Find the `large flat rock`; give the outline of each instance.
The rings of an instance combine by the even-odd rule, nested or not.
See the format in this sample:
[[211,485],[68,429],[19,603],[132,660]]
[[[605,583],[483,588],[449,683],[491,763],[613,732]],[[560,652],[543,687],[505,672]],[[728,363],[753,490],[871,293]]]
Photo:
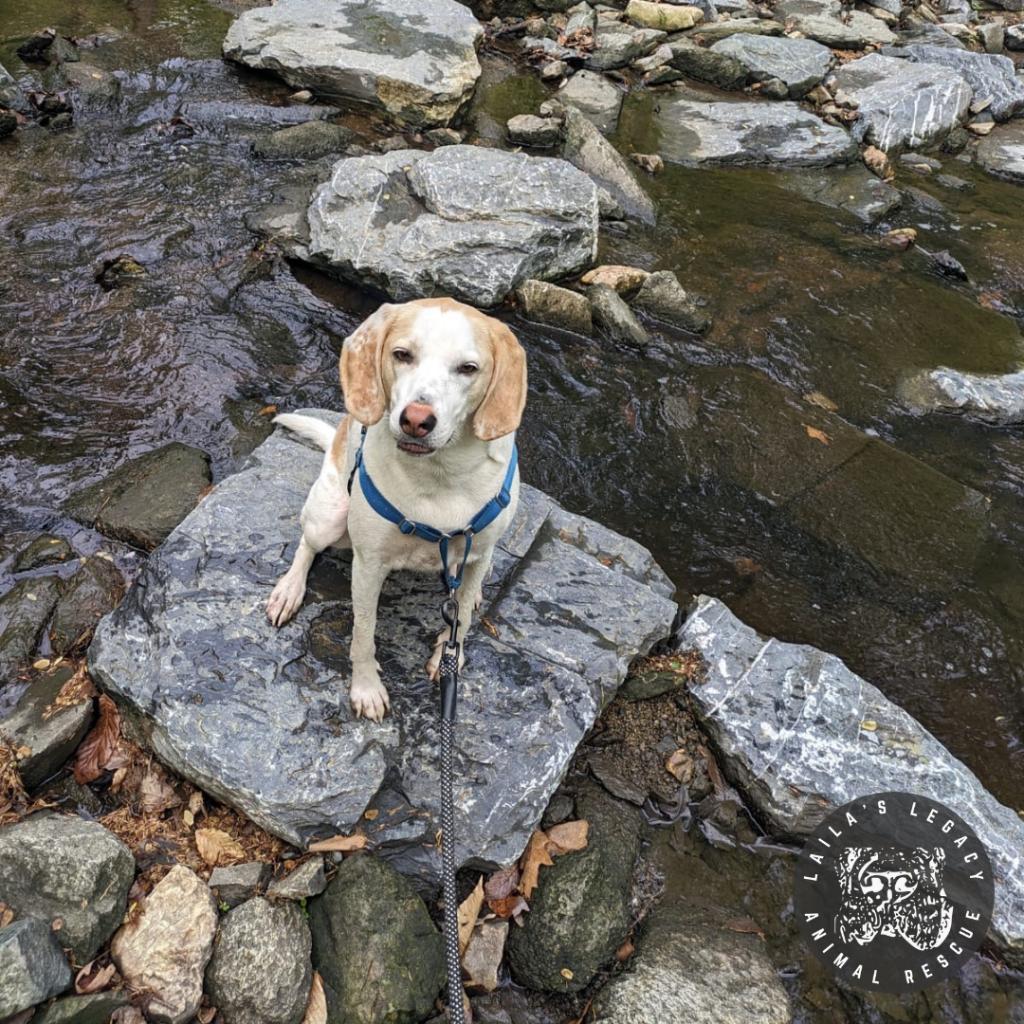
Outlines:
[[737,34],[715,43],[711,48],[714,52],[732,57],[745,66],[755,82],[776,78],[787,84],[791,98],[798,98],[804,95],[824,78],[832,62],[832,54],[828,47],[809,39],[793,39],[786,37],[760,36]]
[[[303,846],[311,837],[351,831],[371,802],[381,813],[361,826],[401,870],[435,880],[440,863],[433,838],[439,822],[439,739],[436,689],[422,669],[440,624],[438,581],[432,576],[393,574],[383,592],[378,630],[378,653],[393,712],[381,725],[353,718],[349,707],[350,555],[323,556],[315,567],[305,605],[293,622],[276,631],[262,610],[273,584],[288,564],[298,537],[300,508],[320,466],[322,454],[279,431],[256,450],[239,473],[224,480],[153,554],[121,607],[102,621],[89,653],[93,677],[120,702],[137,732],[169,766],[286,840]],[[543,494],[524,485],[518,517],[502,541],[482,611],[489,625],[470,634],[459,706],[456,777],[460,860],[502,865],[518,857],[584,734],[620,684],[631,660],[670,633],[676,609],[671,585],[645,549],[589,520],[568,513]]]
[[981,140],[974,151],[975,162],[983,169],[992,175],[1024,184],[1024,122],[1018,120],[1006,125],[997,126],[989,135]]
[[859,116],[853,127],[854,136],[885,151],[917,148],[940,140],[966,119],[972,96],[971,88],[960,74],[950,68],[934,63],[916,63],[875,53],[844,65],[835,73],[836,103],[856,107]]
[[667,94],[659,102],[655,118],[660,135],[659,152],[666,160],[688,166],[739,165],[762,165],[782,167],[824,166],[852,161],[858,150],[849,135],[841,128],[830,125],[791,102],[700,102],[678,95]]
[[872,685],[850,671],[839,658],[810,647],[763,637],[740,621],[719,600],[700,596],[677,636],[678,647],[700,651],[708,668],[705,680],[690,687],[696,712],[721,755],[723,767],[773,832],[799,839],[809,834],[833,808],[870,793],[895,790],[910,792],[942,802],[963,817],[985,844],[994,870],[996,898],[991,935],[1011,962],[1024,965],[1024,821],[1012,810],[998,803],[964,764],[952,756],[926,729]]
[[224,56],[254,68],[274,72],[294,86],[312,88],[318,93],[379,107],[396,120],[419,126],[446,125],[469,99],[481,71],[475,48],[483,30],[469,9],[453,0],[421,0],[412,8],[382,0],[278,0],[274,5],[246,11],[232,24],[223,43]]
[[315,189],[308,210],[309,240],[306,256],[341,276],[378,287],[399,301],[437,294],[450,295],[482,307],[494,306],[527,278],[554,279],[584,269],[595,257],[598,225],[598,190],[591,178],[564,160],[461,145],[444,147],[429,153],[411,150],[343,159],[334,166],[330,179]]

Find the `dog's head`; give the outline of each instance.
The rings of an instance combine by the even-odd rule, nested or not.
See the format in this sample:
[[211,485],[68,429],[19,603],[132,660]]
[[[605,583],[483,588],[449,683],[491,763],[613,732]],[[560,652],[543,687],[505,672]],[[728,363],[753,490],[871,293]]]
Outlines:
[[384,304],[344,341],[340,361],[340,373],[347,411],[360,423],[371,426],[386,415],[389,428],[401,451],[416,456],[428,455],[462,437],[468,425],[477,439],[490,441],[517,430],[526,400],[527,376],[525,353],[506,324],[451,299],[426,299],[399,304]]

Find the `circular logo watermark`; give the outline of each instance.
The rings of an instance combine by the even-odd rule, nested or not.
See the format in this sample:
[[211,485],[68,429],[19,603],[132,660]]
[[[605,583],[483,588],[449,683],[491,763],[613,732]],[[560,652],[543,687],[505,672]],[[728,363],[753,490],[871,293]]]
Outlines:
[[981,944],[991,922],[994,888],[987,852],[972,829],[952,810],[932,799],[901,792],[885,792],[860,798],[834,810],[807,840],[797,863],[794,897],[795,914],[805,942],[834,977],[850,985],[868,990],[901,993],[924,988],[956,973]]

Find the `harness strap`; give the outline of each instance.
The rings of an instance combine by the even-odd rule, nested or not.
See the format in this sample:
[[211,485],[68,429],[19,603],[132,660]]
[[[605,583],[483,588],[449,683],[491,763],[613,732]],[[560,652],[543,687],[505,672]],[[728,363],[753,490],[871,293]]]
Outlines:
[[[466,527],[445,533],[425,523],[409,519],[381,493],[369,474],[364,457],[364,446],[368,428],[364,425],[361,431],[360,443],[348,481],[348,491],[350,495],[357,472],[361,491],[371,508],[382,517],[396,525],[401,532],[438,545],[446,585],[451,592],[461,585],[464,569],[470,553],[473,537],[492,523],[511,502],[511,490],[518,464],[518,448],[514,445],[502,486],[498,493],[478,511]],[[449,570],[449,541],[460,536],[465,538],[465,550],[457,572],[453,575]]]

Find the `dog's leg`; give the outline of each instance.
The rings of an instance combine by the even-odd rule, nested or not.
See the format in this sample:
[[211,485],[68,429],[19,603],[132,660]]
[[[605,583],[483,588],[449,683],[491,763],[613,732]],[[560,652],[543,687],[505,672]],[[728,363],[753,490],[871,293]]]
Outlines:
[[351,588],[353,615],[353,625],[351,649],[352,677],[350,688],[350,699],[354,714],[380,722],[390,706],[389,694],[380,679],[379,666],[376,660],[375,634],[380,591],[389,571],[378,563],[361,556],[354,550]]
[[[465,568],[459,598],[459,636],[461,643],[459,668],[462,668],[465,660],[464,651],[465,640],[472,621],[473,613],[479,609],[482,601],[482,586],[491,568],[493,549],[487,555],[468,564]],[[443,648],[449,637],[449,632],[447,628],[437,635],[433,652],[425,667],[428,677],[432,680],[437,681]]]
[[290,568],[280,579],[269,597],[266,610],[268,618],[273,625],[281,626],[292,618],[301,606],[305,593],[307,576],[315,556],[329,546],[337,544],[346,537],[349,502],[349,495],[328,457],[304,504],[301,516],[302,534]]

